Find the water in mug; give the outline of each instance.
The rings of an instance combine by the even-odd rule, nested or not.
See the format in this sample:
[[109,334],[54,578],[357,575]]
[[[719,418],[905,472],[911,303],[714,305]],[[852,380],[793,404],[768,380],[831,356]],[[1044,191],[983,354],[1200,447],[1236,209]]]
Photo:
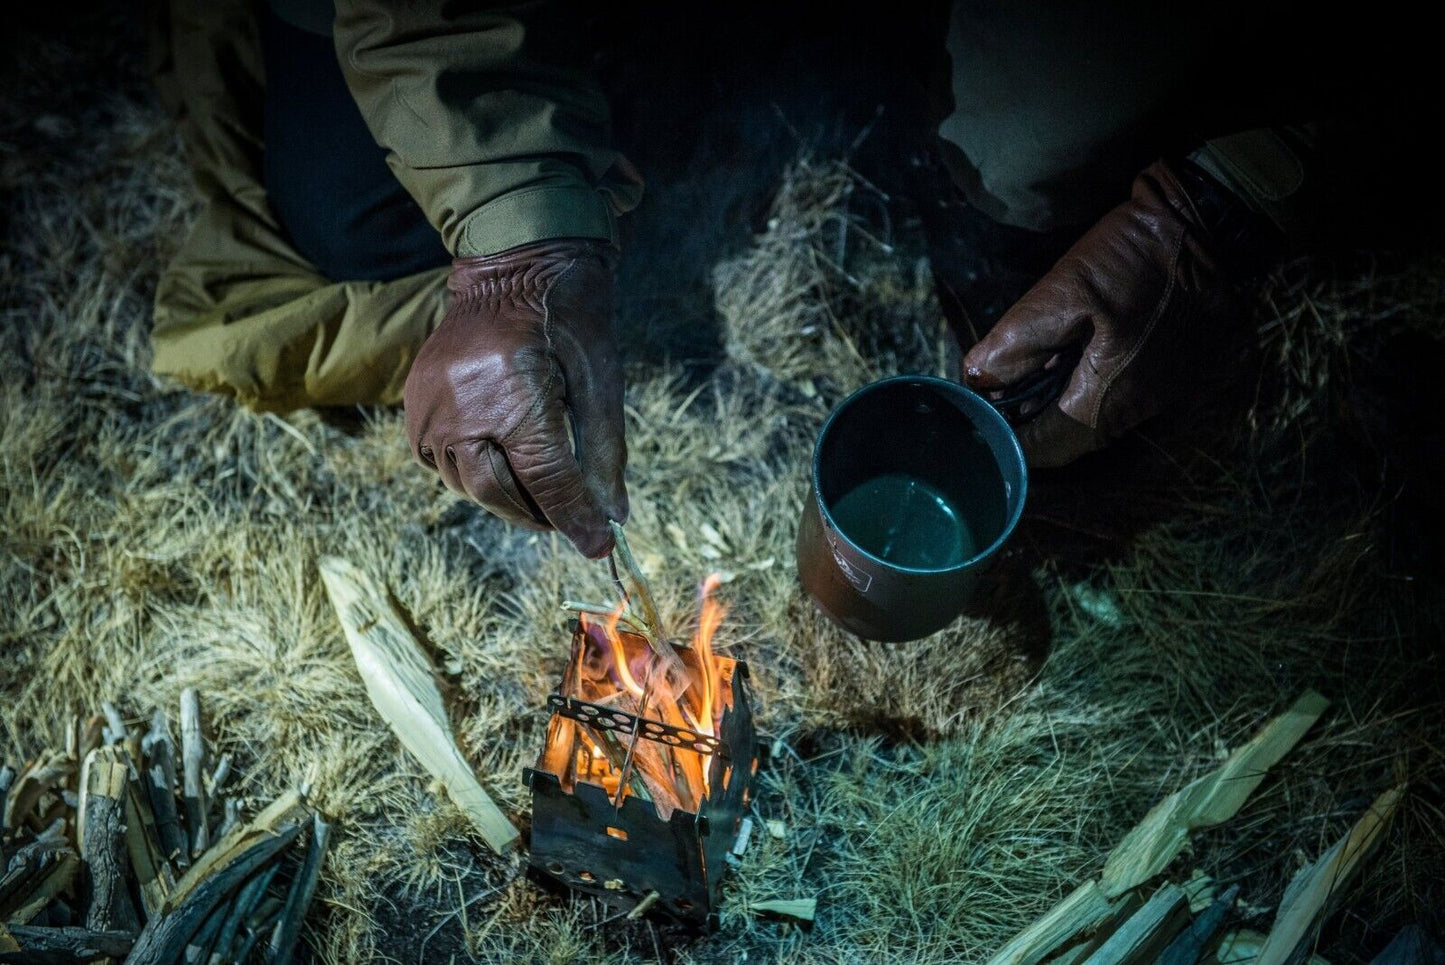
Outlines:
[[940,489],[910,474],[882,474],[866,480],[841,497],[831,508],[831,515],[838,528],[863,550],[891,564],[916,569],[939,569],[959,564],[976,553],[975,541],[964,517]]

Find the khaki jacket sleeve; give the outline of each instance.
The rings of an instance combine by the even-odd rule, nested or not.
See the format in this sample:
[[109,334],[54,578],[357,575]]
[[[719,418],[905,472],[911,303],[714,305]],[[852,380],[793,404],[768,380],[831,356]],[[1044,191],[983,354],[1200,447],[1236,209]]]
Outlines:
[[520,3],[513,5],[442,4],[377,0],[336,0],[335,36],[339,59],[348,84],[376,140],[387,152],[391,169],[441,233],[445,246],[456,255],[487,255],[548,238],[577,237],[616,241],[614,217],[637,205],[643,185],[633,166],[610,145],[609,115],[605,99],[586,69],[582,16],[561,3]]
[[1310,224],[1311,211],[1318,199],[1310,198],[1308,173],[1312,167],[1319,176],[1318,130],[1316,124],[1253,129],[1211,139],[1189,158],[1241,198],[1251,209],[1265,216],[1290,239],[1296,242],[1306,241],[1314,232]]

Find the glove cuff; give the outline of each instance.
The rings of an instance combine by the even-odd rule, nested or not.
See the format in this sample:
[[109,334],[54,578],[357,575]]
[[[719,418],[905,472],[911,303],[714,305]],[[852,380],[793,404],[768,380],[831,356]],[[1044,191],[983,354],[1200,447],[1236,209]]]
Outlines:
[[545,295],[554,281],[581,261],[601,270],[609,281],[618,259],[618,249],[611,244],[589,239],[553,239],[513,248],[497,254],[482,256],[463,256],[454,259],[447,284],[454,297],[453,310],[468,311],[494,310],[504,301],[525,304],[540,312]]

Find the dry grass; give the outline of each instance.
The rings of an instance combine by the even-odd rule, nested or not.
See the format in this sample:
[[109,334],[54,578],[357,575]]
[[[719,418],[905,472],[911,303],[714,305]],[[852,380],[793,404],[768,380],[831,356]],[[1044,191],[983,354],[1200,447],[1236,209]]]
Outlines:
[[[1307,459],[1299,439],[1338,441],[1344,365],[1396,328],[1438,329],[1439,260],[1404,260],[1387,272],[1305,266],[1270,290],[1261,337],[1292,374],[1260,388],[1252,435],[1173,484],[1171,510],[1105,559],[1076,564],[1046,556],[1025,578],[1052,638],[1044,660],[1027,620],[970,618],[920,644],[885,648],[844,638],[800,599],[790,553],[812,435],[831,404],[859,382],[893,371],[940,369],[940,327],[925,272],[848,213],[850,196],[869,190],[839,164],[801,161],[788,172],[766,232],[713,276],[727,359],[703,379],[638,367],[629,390],[631,532],[672,626],[690,619],[697,579],[712,569],[732,574],[721,592],[733,610],[719,644],[750,662],[772,759],[756,807],[788,828],[783,841],[760,834],[730,888],[721,933],[690,944],[642,925],[597,927],[602,908],[544,894],[473,840],[456,810],[439,800],[372,713],[314,571],[318,554],[343,554],[385,580],[432,643],[453,687],[461,742],[502,807],[526,815],[520,772],[540,744],[543,700],[565,661],[561,598],[605,598],[605,577],[551,537],[512,531],[463,507],[407,461],[398,412],[371,412],[350,432],[306,411],[284,421],[160,384],[148,374],[148,301],[158,269],[191,210],[183,169],[162,121],[131,73],[68,133],[6,119],[8,206],[0,360],[0,746],[27,755],[56,740],[64,717],[115,697],[134,715],[201,687],[217,745],[244,760],[249,792],[259,801],[315,769],[320,803],[339,823],[307,939],[322,961],[432,960],[455,953],[492,961],[650,960],[664,943],[678,961],[976,962],[1100,864],[1107,849],[1153,802],[1201,771],[1308,684],[1336,698],[1336,709],[1242,814],[1175,867],[1239,880],[1265,923],[1288,875],[1338,833],[1376,790],[1403,776],[1413,793],[1349,916],[1327,933],[1326,953],[1353,962],[1407,919],[1442,926],[1438,659],[1424,642],[1438,627],[1438,589],[1409,581],[1381,538],[1389,491],[1339,482],[1340,466]],[[753,900],[818,894],[820,924],[808,935],[748,915]],[[35,85],[55,52],[40,48],[20,66]]]

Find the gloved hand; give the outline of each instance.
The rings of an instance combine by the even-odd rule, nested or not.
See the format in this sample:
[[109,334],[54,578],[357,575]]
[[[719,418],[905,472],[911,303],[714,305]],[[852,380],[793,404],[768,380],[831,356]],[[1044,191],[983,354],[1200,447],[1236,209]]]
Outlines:
[[625,521],[627,514],[622,374],[612,323],[613,248],[599,242],[562,238],[533,244],[491,256],[456,258],[448,283],[455,300],[443,321],[420,349],[404,387],[406,430],[415,458],[440,474],[448,488],[509,521],[536,528],[556,527],[588,558],[604,557],[613,547],[607,519]]
[[1206,232],[1200,212],[1171,166],[1160,160],[1136,177],[1130,200],[1113,209],[1091,228],[964,358],[965,382],[981,392],[1003,390],[1078,351],[1083,353],[1058,400],[1018,427],[1020,439],[1030,466],[1057,467],[1106,444],[1196,387],[1201,364],[1227,336],[1231,288],[1214,256],[1206,248]]

